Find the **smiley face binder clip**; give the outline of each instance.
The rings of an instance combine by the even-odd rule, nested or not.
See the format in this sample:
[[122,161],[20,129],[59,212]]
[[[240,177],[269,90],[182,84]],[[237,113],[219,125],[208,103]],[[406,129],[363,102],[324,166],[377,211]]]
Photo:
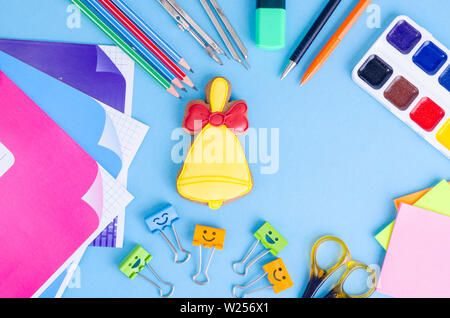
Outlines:
[[[138,276],[145,279],[146,281],[150,283],[158,289],[161,297],[165,298],[169,297],[173,294],[174,290],[174,284],[168,283],[163,280],[149,264],[150,260],[152,259],[152,255],[139,245],[136,245],[135,247],[125,259],[120,263],[119,268],[128,278],[133,279]],[[161,287],[150,279],[140,273],[145,267],[147,266],[160,283],[169,287],[170,287],[170,292],[164,295]]]
[[[222,250],[223,248],[226,231],[225,230],[216,228],[199,225],[196,225],[193,240],[193,246],[199,246],[199,260],[198,271],[192,278],[195,283],[199,285],[205,285],[209,283],[209,277],[207,273],[214,253],[216,249]],[[196,278],[201,274],[202,270],[202,246],[209,249],[212,249],[206,266],[204,270],[204,275],[207,280],[200,281]]]
[[[174,253],[174,261],[178,264],[182,264],[188,261],[191,257],[191,253],[183,248],[182,246],[176,230],[174,224],[179,218],[179,217],[172,205],[169,205],[154,214],[146,218],[145,221],[151,233],[159,232]],[[171,227],[173,233],[180,252],[186,255],[183,260],[179,260],[179,254],[177,250],[174,245],[164,233],[165,228]]]
[[272,288],[276,294],[282,291],[294,286],[293,282],[281,258],[278,258],[273,261],[264,265],[263,269],[265,273],[263,274],[246,285],[234,286],[232,292],[234,297],[238,298],[236,291],[238,289],[245,290],[249,287],[256,283],[263,278],[267,277],[270,284],[271,285],[245,292],[242,296],[242,298],[250,294],[263,290]]
[[[269,222],[265,222],[254,234],[256,241],[250,249],[246,256],[240,261],[233,263],[233,270],[238,274],[242,276],[246,276],[249,268],[255,263],[270,252],[272,255],[277,256],[278,254],[288,243],[271,225]],[[256,249],[260,243],[261,243],[266,250],[261,253],[246,265],[243,272],[239,272],[237,268],[240,265],[242,265],[246,262]]]
[[184,198],[194,202],[207,205],[212,209],[217,209],[223,205],[248,194],[253,189],[253,178],[247,163],[244,151],[237,136],[245,134],[250,126],[247,117],[247,104],[241,100],[229,102],[231,91],[231,84],[225,78],[217,77],[210,81],[206,87],[206,101],[194,100],[187,104],[182,126],[187,133],[195,136],[184,163],[178,174],[177,181],[177,191]]

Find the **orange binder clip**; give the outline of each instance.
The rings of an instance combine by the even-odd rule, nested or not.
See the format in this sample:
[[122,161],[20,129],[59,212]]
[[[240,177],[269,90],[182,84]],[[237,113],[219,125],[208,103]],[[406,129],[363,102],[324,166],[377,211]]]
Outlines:
[[[195,283],[199,285],[205,285],[209,283],[209,277],[207,273],[214,253],[216,249],[222,250],[224,242],[226,232],[225,230],[216,228],[199,225],[196,225],[194,234],[193,243],[194,246],[199,246],[199,264],[197,272],[192,278]],[[204,272],[206,279],[205,281],[200,281],[196,278],[202,273],[202,246],[206,248],[212,248],[211,253],[207,262]]]
[[258,281],[267,276],[268,279],[271,285],[253,290],[244,293],[242,298],[249,294],[257,292],[263,290],[267,289],[272,288],[276,294],[282,291],[294,286],[293,282],[290,277],[288,272],[281,258],[279,258],[264,265],[263,269],[265,273],[263,274],[246,285],[233,286],[233,296],[237,299],[236,289],[240,289],[244,290],[254,284]]

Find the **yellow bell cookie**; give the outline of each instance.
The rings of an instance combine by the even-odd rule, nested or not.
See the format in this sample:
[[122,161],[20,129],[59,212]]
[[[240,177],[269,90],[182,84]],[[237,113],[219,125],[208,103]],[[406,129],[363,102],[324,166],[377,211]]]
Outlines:
[[209,82],[206,88],[206,101],[195,100],[188,103],[183,121],[183,128],[192,135],[196,134],[193,142],[177,178],[177,189],[180,195],[189,200],[207,205],[213,209],[217,209],[224,204],[234,200],[247,194],[253,189],[253,179],[246,160],[245,153],[236,135],[245,134],[249,126],[247,115],[247,106],[245,102],[240,100],[229,103],[231,91],[231,85],[225,78],[217,77]]

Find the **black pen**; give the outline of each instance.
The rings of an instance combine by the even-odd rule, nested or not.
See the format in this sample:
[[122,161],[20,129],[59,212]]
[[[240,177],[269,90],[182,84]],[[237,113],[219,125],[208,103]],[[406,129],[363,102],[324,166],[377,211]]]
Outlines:
[[295,51],[290,58],[290,61],[283,73],[281,77],[281,80],[285,78],[295,67],[299,62],[306,52],[329,19],[339,4],[340,4],[341,0],[330,0],[314,23],[309,30]]

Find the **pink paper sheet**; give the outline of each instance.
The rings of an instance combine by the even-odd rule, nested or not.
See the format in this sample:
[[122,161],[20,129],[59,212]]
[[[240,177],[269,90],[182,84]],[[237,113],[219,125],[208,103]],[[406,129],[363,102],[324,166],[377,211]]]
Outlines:
[[96,162],[77,144],[0,70],[0,142],[13,154],[15,161],[11,168],[0,178],[0,297],[31,297],[34,293],[82,244],[97,229],[102,206],[102,187],[101,176]]
[[450,272],[446,269],[450,263],[450,217],[405,204],[401,204],[396,220],[380,276],[377,291],[384,294],[401,298],[422,297],[450,297]]

